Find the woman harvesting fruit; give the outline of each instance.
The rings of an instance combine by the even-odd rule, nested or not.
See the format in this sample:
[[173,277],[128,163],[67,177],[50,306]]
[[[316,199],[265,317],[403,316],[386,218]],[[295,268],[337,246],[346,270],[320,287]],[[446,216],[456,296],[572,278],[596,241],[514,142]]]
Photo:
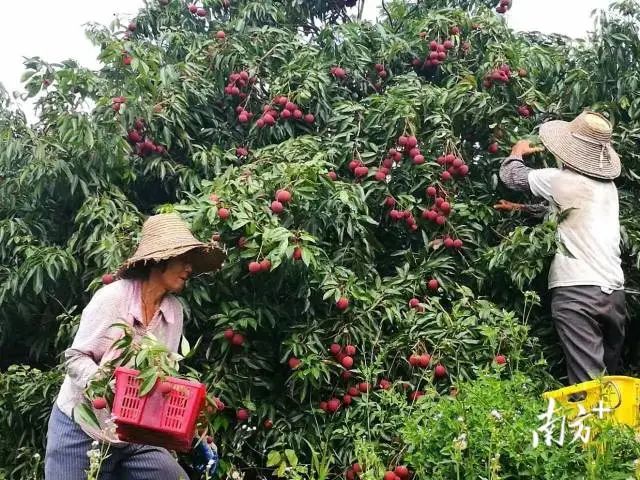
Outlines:
[[117,355],[112,346],[122,333],[114,324],[125,323],[131,327],[134,341],[151,334],[172,352],[177,351],[182,333],[183,313],[181,304],[173,294],[180,293],[191,275],[219,269],[226,255],[216,244],[205,244],[195,239],[186,225],[177,214],[162,214],[149,217],[143,226],[141,239],[136,251],[118,270],[118,280],[98,290],[82,313],[79,329],[70,348],[65,351],[66,376],[53,408],[48,427],[44,477],[48,480],[84,480],[90,463],[87,454],[95,440],[109,447],[109,455],[102,461],[99,478],[141,480],[161,478],[171,480],[188,477],[168,450],[159,447],[126,443],[118,439],[104,398],[95,399],[93,403],[94,412],[99,423],[99,429],[73,418],[73,409],[84,401],[84,392],[90,382],[100,375],[103,366]]

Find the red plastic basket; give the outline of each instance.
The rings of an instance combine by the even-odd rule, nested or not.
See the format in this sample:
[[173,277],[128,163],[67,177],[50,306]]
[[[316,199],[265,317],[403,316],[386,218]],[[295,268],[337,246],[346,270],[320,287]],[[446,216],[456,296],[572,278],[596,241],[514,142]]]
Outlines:
[[204,385],[198,382],[169,377],[164,380],[174,387],[168,394],[161,394],[156,387],[149,393],[143,397],[138,396],[141,380],[137,378],[140,371],[122,367],[115,369],[116,388],[112,411],[117,427],[116,431],[120,439],[124,441],[164,447],[172,450],[183,451],[190,450],[195,431],[197,418],[205,404],[206,390]]

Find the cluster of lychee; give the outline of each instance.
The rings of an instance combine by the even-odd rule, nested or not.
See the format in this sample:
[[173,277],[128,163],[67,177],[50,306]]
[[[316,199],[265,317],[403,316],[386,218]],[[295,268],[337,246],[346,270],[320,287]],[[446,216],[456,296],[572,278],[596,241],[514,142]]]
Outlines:
[[261,272],[268,272],[271,268],[271,261],[266,258],[260,261],[255,261],[249,262],[248,267],[247,265],[248,270],[251,275],[255,275]]
[[275,195],[275,199],[271,203],[270,208],[273,213],[277,215],[284,211],[284,205],[289,203],[292,198],[292,194],[287,190],[283,189],[279,189]]
[[434,199],[431,208],[423,210],[422,214],[422,218],[428,221],[433,222],[441,226],[445,224],[447,218],[451,213],[453,209],[450,203],[446,201],[443,197],[439,196],[436,187],[430,185],[426,190],[427,197]]
[[511,7],[511,0],[501,0],[496,8],[496,12],[500,14],[503,14],[507,12]]
[[146,132],[146,128],[144,120],[139,118],[134,121],[134,128],[128,131],[127,138],[130,143],[135,146],[135,153],[142,158],[153,154],[164,155],[166,152],[166,148],[162,145],[157,144],[150,138]]
[[455,177],[464,178],[469,172],[469,167],[462,158],[460,158],[453,154],[446,154],[437,158],[437,163],[446,169],[441,173],[440,178],[443,182],[451,181]]
[[218,217],[222,220],[227,220],[230,216],[230,211],[228,208],[224,207],[218,195],[214,194],[209,195],[209,200],[218,208],[217,213]]
[[383,477],[383,480],[408,480],[410,473],[409,469],[405,465],[400,465],[395,467],[393,471],[386,471]]
[[188,4],[188,9],[190,13],[199,17],[206,17],[207,15],[207,10],[194,4]]
[[336,361],[342,365],[347,370],[352,368],[355,361],[354,358],[357,352],[357,348],[352,345],[347,345],[343,347],[336,343],[335,343],[330,346],[329,350],[334,357]]
[[[267,104],[263,106],[263,112],[261,118],[257,120],[256,124],[258,128],[262,128],[266,126],[271,126],[275,125],[278,119],[285,120],[292,119],[297,120],[301,120],[308,124],[313,124],[315,120],[315,116],[310,113],[305,114],[301,107],[290,101],[288,97],[284,96],[277,96],[271,104]],[[280,111],[276,110],[280,107]]]
[[126,103],[126,97],[122,96],[120,96],[112,98],[112,107],[113,111],[118,112],[120,111],[122,105]]
[[240,333],[235,331],[231,328],[229,328],[224,331],[224,337],[231,345],[236,346],[242,346],[245,341],[245,336]]
[[233,72],[229,75],[227,84],[224,89],[224,94],[231,96],[236,96],[243,100],[247,97],[247,93],[241,90],[253,84],[257,81],[256,76],[250,76],[249,72],[243,70],[238,72]]
[[356,178],[360,179],[365,177],[369,174],[369,169],[360,159],[354,159],[349,163],[348,167]]
[[462,240],[460,239],[455,239],[449,236],[446,236],[443,240],[443,244],[445,248],[458,250],[462,248],[464,244]]
[[388,214],[390,219],[395,222],[400,222],[398,221],[404,220],[406,224],[410,231],[414,231],[418,230],[417,222],[411,210],[400,210],[396,209],[397,202],[395,198],[388,196],[385,200],[385,205],[391,209]]

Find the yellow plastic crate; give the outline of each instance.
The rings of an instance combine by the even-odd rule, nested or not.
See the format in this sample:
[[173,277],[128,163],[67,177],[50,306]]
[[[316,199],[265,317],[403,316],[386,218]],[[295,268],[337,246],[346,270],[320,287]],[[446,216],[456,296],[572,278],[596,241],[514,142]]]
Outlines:
[[[602,407],[613,410],[606,415],[620,423],[640,429],[640,380],[632,377],[620,376],[604,376],[598,379],[581,383],[553,391],[543,393],[543,399],[555,399],[557,403],[568,408],[568,416],[576,415],[581,404],[589,413],[600,406],[598,401],[602,400]],[[583,394],[584,398],[573,402],[571,396]]]

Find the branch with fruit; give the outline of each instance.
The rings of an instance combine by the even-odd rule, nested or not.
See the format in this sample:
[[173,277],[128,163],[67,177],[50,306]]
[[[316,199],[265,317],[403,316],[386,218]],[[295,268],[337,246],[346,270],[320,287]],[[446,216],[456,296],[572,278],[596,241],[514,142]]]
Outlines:
[[140,372],[138,377],[141,381],[139,396],[147,395],[157,387],[160,391],[164,390],[171,391],[171,385],[164,380],[168,377],[179,377],[197,380],[199,376],[197,372],[191,369],[186,376],[179,373],[180,362],[194,354],[195,347],[192,351],[187,340],[183,337],[180,348],[181,354],[171,351],[152,334],[149,333],[136,340],[131,326],[125,323],[115,323],[112,327],[123,330],[120,338],[114,342],[110,350],[115,355],[110,360],[101,365],[84,390],[84,401],[74,408],[73,415],[78,421],[97,429],[101,428],[98,420],[93,409],[102,410],[113,404],[115,385],[114,373],[117,367],[127,367],[136,369]]

